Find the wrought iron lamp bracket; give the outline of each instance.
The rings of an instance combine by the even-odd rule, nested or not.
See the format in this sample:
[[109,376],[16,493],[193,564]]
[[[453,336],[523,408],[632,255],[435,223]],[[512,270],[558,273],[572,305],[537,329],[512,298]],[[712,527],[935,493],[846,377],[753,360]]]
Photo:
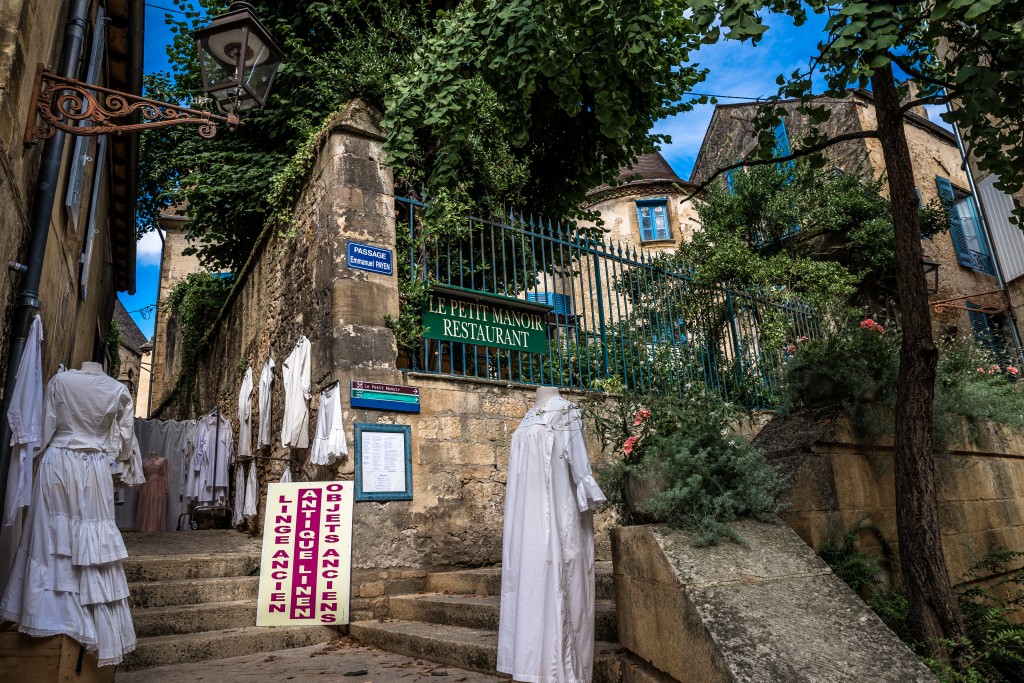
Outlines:
[[[59,130],[75,135],[97,136],[111,133],[115,134],[180,125],[196,125],[201,137],[209,139],[216,135],[218,124],[223,124],[230,132],[241,124],[237,115],[221,116],[106,88],[59,76],[46,70],[43,64],[39,64],[33,92],[33,100],[24,139],[26,147],[51,137]],[[143,121],[131,124],[130,119],[137,111]]]
[[[947,309],[957,309],[986,314],[1000,314],[1010,309],[1010,302],[1006,290],[993,290],[990,291],[930,302],[931,306],[937,313]],[[965,304],[969,300],[975,305],[969,306]]]

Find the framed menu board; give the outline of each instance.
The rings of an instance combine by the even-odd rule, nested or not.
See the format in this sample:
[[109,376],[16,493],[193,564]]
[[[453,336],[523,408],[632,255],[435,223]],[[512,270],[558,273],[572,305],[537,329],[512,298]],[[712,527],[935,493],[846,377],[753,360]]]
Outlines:
[[355,477],[355,501],[367,501],[412,500],[411,441],[411,426],[405,425],[366,423],[355,423],[355,453],[354,457]]

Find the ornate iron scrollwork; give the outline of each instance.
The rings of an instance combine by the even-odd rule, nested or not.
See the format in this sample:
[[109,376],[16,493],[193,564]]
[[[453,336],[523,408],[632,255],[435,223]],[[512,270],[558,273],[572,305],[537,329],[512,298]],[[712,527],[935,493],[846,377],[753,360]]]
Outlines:
[[[241,123],[236,115],[221,116],[81,82],[74,79],[61,77],[46,71],[41,63],[37,72],[33,104],[25,134],[25,144],[30,145],[41,139],[51,138],[58,129],[76,135],[94,136],[111,133],[121,133],[180,125],[196,125],[201,137],[209,139],[216,135],[219,122],[232,131]],[[130,119],[138,111],[142,122],[131,123]]]

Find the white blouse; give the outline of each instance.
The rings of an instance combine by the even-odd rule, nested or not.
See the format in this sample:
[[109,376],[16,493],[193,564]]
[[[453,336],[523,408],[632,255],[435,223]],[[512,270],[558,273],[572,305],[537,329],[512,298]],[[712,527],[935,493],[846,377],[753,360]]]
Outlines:
[[306,448],[309,446],[309,407],[308,402],[311,396],[310,341],[304,336],[300,336],[292,352],[283,363],[283,374],[285,393],[285,401],[282,432],[282,447]]
[[131,458],[135,444],[134,427],[134,407],[130,393],[124,385],[101,371],[85,370],[69,370],[55,375],[50,381],[45,391],[42,441],[43,449],[57,447],[105,452],[117,461],[125,461]]

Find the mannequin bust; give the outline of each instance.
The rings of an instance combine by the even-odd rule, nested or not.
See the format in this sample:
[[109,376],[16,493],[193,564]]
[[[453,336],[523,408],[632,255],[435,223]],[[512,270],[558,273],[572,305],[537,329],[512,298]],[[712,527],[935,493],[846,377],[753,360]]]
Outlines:
[[81,371],[96,374],[103,374],[103,366],[99,363],[88,361],[84,361],[81,367]]
[[560,397],[559,389],[555,386],[540,386],[537,390],[536,395],[535,408],[541,408],[552,399],[555,398]]
[[149,454],[149,458],[152,459],[156,459],[159,457],[157,452],[153,451],[152,450]]

